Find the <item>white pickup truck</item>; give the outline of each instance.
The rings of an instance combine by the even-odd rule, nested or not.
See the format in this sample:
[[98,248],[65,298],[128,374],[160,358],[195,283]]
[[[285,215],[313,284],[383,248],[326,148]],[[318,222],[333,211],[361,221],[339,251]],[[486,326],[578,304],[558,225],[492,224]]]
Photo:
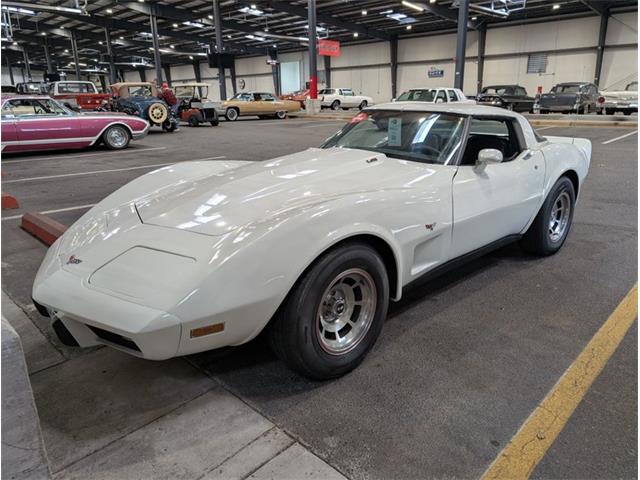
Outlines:
[[421,88],[411,89],[402,93],[393,101],[400,102],[416,102],[439,103],[447,103],[451,102],[471,104],[476,104],[475,100],[468,99],[461,90],[456,88],[439,87],[437,88]]
[[342,88],[326,88],[318,92],[318,98],[320,99],[322,108],[330,108],[333,110],[337,110],[341,108],[345,110],[358,107],[360,110],[374,103],[371,97],[360,95],[355,95],[352,89]]

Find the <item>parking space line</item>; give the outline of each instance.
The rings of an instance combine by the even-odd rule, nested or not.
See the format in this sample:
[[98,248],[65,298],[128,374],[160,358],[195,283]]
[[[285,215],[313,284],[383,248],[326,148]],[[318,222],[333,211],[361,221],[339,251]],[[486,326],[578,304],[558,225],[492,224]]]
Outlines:
[[57,160],[73,158],[81,158],[101,155],[119,157],[124,154],[133,153],[137,153],[145,151],[163,150],[168,148],[166,147],[150,147],[152,148],[132,149],[128,149],[124,151],[111,153],[107,151],[87,154],[73,155],[40,157],[9,160],[1,160],[0,165],[15,163],[19,163],[42,160]]
[[609,140],[601,143],[604,145],[609,144],[625,138],[638,133],[637,129],[636,131],[631,132]]
[[[58,213],[77,210],[91,208],[97,204],[88,204],[84,205],[63,208],[43,211],[37,213],[43,214],[47,214]],[[2,221],[9,220],[13,220],[21,218],[23,214],[10,216],[2,217]]]
[[[32,181],[53,179],[80,176],[93,175],[105,173],[110,173],[135,170],[140,169],[161,167],[183,162],[168,162],[166,163],[138,166],[115,169],[99,170],[96,171],[82,172],[35,177],[33,177],[18,179],[6,180],[2,182],[3,184],[27,182]],[[189,160],[190,161],[199,161],[221,159],[227,158],[224,156],[218,156],[216,157],[210,157],[201,159]]]
[[541,127],[537,128],[535,127],[533,128],[537,131],[540,131],[553,128],[558,128],[555,126],[543,126],[545,127]]
[[583,350],[525,422],[482,476],[482,480],[497,479],[527,479],[560,433],[575,410],[614,352],[637,317],[638,313],[638,294],[637,283],[625,297]]

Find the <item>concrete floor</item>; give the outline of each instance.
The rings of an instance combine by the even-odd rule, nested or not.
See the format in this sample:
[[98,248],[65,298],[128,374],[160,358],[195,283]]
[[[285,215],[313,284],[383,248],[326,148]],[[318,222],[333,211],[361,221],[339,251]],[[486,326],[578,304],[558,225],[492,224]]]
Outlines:
[[[33,320],[15,327],[23,338],[51,464],[64,477],[93,452],[144,427],[148,421],[207,390],[210,381],[244,401],[349,478],[479,477],[632,286],[637,276],[637,135],[602,144],[631,130],[619,128],[546,128],[540,133],[591,138],[594,150],[590,174],[583,188],[570,235],[562,251],[544,260],[524,255],[517,246],[509,246],[412,291],[392,307],[382,336],[364,363],[354,372],[332,383],[311,382],[294,374],[272,356],[261,337],[245,346],[157,364],[139,360],[105,349],[85,351],[61,347],[47,323],[30,305],[31,281],[47,248],[18,228],[19,220],[10,218],[23,212],[67,209],[50,216],[69,225],[93,204],[123,184],[162,163],[223,156],[228,159],[263,160],[317,145],[340,127],[340,121],[292,119],[285,121],[242,120],[233,124],[222,122],[220,127],[183,128],[175,134],[153,133],[123,153],[100,151],[2,157],[3,192],[16,195],[22,209],[3,212],[2,288]],[[533,476],[537,478],[637,478],[637,330],[634,326]],[[175,472],[177,478],[194,478],[199,475],[188,469]],[[159,453],[148,436],[150,461]],[[117,451],[108,457],[117,463]]]

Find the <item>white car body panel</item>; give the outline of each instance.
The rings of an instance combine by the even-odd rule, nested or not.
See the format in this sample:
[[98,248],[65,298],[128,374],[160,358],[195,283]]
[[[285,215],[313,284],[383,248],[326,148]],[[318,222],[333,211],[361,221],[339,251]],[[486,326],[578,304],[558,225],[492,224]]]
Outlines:
[[[408,92],[419,90],[435,90],[438,92],[434,96],[434,100],[430,102],[424,101],[424,103],[439,103],[437,104],[446,103],[468,104],[475,105],[476,101],[468,98],[462,91],[461,89],[448,87],[426,87],[422,88],[409,89]],[[404,100],[396,100],[399,102],[404,102]]]
[[[301,274],[319,255],[339,242],[362,234],[386,243],[396,267],[391,296],[399,300],[403,287],[447,261],[505,236],[522,234],[534,218],[549,189],[564,172],[571,169],[582,183],[589,169],[590,144],[589,140],[553,138],[539,142],[527,121],[518,114],[487,106],[463,105],[448,107],[418,103],[391,103],[370,109],[437,111],[469,115],[514,116],[521,125],[528,149],[508,165],[490,165],[482,172],[472,166],[437,165],[397,159],[369,151],[349,149],[312,149],[263,162],[222,161],[178,163],[146,174],[119,189],[86,213],[49,250],[34,281],[33,298],[39,304],[55,312],[82,347],[104,343],[148,359],[162,359],[247,342],[265,327]],[[96,327],[129,338],[140,348],[137,352],[99,337],[88,327]],[[223,323],[223,331],[191,339],[192,329]]]
[[[330,107],[336,100],[340,102],[340,108],[352,108],[359,107],[363,101],[369,106],[374,104],[372,97],[361,95],[356,95],[351,89],[341,88],[330,88],[335,92],[332,94],[319,94],[321,101],[321,105],[324,107]],[[353,93],[353,95],[345,95],[345,91]],[[323,90],[329,90],[328,88]]]

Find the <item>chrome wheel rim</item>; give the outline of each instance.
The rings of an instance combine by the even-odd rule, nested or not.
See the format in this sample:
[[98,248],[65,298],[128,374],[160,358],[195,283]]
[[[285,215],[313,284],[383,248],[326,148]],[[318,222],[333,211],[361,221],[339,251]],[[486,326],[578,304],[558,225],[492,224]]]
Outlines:
[[316,331],[319,342],[323,350],[332,355],[342,355],[354,349],[363,340],[370,328],[374,318],[377,304],[377,293],[374,280],[365,270],[354,268],[345,271],[336,276],[322,295],[317,311],[316,320]]
[[107,138],[111,146],[115,147],[120,148],[126,145],[127,139],[127,134],[120,128],[111,128],[107,133]]
[[227,112],[227,116],[230,120],[234,120],[237,118],[237,114],[236,110],[232,109],[231,109]]
[[549,221],[548,233],[551,241],[556,242],[560,241],[564,236],[568,227],[571,210],[571,200],[569,194],[565,191],[560,194],[556,199],[553,205]]

